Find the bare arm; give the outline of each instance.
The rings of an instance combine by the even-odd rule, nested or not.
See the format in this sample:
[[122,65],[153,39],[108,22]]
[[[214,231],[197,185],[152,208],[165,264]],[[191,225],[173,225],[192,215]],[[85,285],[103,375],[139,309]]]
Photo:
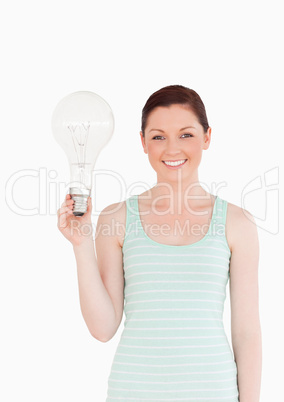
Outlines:
[[[103,235],[100,229],[103,226],[108,226],[111,220],[116,220],[116,213],[107,213],[104,212],[114,210],[113,205],[106,208],[100,214],[97,225],[98,261],[96,257],[94,243],[92,235],[92,229],[91,218],[91,211],[92,209],[91,200],[88,201],[88,212],[81,217],[76,217],[68,211],[72,210],[73,205],[69,195],[58,212],[58,227],[65,237],[72,243],[77,265],[77,271],[80,301],[80,305],[83,317],[90,332],[96,339],[105,342],[113,336],[117,329],[121,321],[123,310],[123,286],[122,253],[115,233],[111,234]],[[105,279],[114,276],[120,284],[120,287],[112,286],[111,280]]]
[[[77,273],[79,290],[80,304],[82,314],[86,324],[92,336],[105,343],[109,338],[109,334],[112,333],[116,324],[116,316],[114,307],[111,299],[106,289],[101,277],[98,266],[97,259],[95,255],[94,243],[92,239],[90,239],[78,246],[73,246],[73,248],[77,264]],[[109,246],[109,250],[111,250],[111,246]]]
[[240,402],[259,402],[261,382],[262,352],[261,330],[259,314],[258,273],[259,251],[259,246],[257,228],[253,217],[248,211],[238,208],[234,213],[234,234],[230,267],[230,289],[231,311],[231,324],[232,344],[238,372],[238,382]]

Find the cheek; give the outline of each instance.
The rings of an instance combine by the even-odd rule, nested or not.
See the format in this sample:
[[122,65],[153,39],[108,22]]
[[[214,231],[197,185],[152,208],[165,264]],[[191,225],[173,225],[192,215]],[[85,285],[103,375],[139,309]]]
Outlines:
[[161,151],[161,147],[157,146],[154,146],[157,144],[151,143],[149,144],[148,145],[148,150],[149,154],[154,155],[156,155],[160,153]]
[[200,141],[193,141],[189,144],[187,148],[190,152],[194,153],[198,153],[197,152],[202,150],[202,142]]

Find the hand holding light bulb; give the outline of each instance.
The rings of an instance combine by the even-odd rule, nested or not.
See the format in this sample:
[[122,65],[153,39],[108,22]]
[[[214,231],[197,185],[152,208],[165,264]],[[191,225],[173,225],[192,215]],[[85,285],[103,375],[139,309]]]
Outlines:
[[61,206],[61,208],[57,210],[58,221],[57,226],[60,231],[64,236],[64,237],[72,243],[73,247],[82,245],[85,242],[90,240],[93,241],[93,236],[92,238],[93,231],[91,219],[91,215],[92,207],[91,199],[92,198],[88,197],[87,206],[87,211],[82,217],[74,216],[73,211],[74,200],[72,199],[70,194],[67,194],[64,201]]
[[70,175],[71,179],[69,189],[70,194],[74,202],[73,214],[76,216],[83,216],[87,211],[87,200],[91,193],[92,185],[92,172],[98,156],[101,150],[108,142],[113,135],[114,127],[114,119],[112,111],[107,102],[98,95],[92,92],[86,91],[80,91],[71,94],[63,98],[58,104],[53,112],[52,121],[52,130],[56,140],[64,150],[67,156],[70,166]]

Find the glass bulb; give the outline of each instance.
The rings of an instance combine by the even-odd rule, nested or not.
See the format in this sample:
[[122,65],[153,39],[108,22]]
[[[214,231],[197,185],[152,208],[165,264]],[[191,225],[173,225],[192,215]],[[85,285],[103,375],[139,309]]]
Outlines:
[[114,127],[114,119],[112,111],[107,102],[97,94],[87,91],[79,91],[68,95],[61,100],[57,105],[52,116],[52,129],[54,137],[66,153],[70,167],[70,194],[74,201],[74,205],[73,212],[75,216],[82,216],[87,210],[87,198],[91,195],[92,181],[92,172],[98,156],[101,150],[108,142],[113,135]]

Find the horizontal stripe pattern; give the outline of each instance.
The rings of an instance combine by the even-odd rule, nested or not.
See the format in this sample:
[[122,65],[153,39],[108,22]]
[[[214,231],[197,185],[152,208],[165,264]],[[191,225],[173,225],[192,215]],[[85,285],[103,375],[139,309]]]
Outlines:
[[224,329],[223,320],[224,303],[226,298],[226,288],[229,278],[229,267],[231,254],[225,235],[225,228],[227,208],[227,202],[217,196],[215,200],[211,222],[207,234],[199,241],[189,245],[177,246],[161,244],[148,237],[142,226],[138,206],[138,194],[126,199],[127,210],[125,239],[122,250],[123,254],[125,313],[124,328],[114,357],[109,376],[106,402],[125,401],[200,401],[221,401],[235,402],[239,401],[237,382],[237,367]]

